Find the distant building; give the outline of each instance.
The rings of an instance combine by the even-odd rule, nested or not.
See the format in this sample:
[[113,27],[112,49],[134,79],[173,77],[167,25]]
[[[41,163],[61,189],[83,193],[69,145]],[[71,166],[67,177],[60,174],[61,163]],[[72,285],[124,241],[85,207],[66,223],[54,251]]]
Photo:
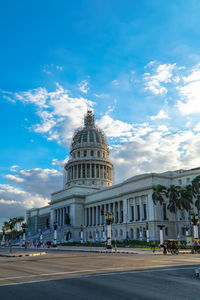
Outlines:
[[[115,229],[119,241],[127,238],[131,239],[146,240],[147,226],[150,234],[150,240],[159,240],[159,229],[157,225],[161,225],[160,205],[154,205],[152,200],[153,186],[160,184],[168,187],[172,184],[183,186],[189,184],[193,178],[200,174],[200,168],[185,170],[170,171],[162,173],[149,173],[135,176],[128,179],[119,184],[113,185],[113,165],[109,158],[109,150],[104,133],[95,126],[94,117],[93,113],[89,110],[85,116],[84,121],[84,127],[77,130],[72,139],[70,154],[71,158],[66,164],[64,170],[64,185],[62,190],[55,192],[51,195],[51,201],[49,206],[35,209],[31,209],[27,211],[27,220],[30,239],[37,239],[42,231],[44,240],[53,239],[53,225],[56,221],[58,225],[58,240],[63,241],[70,239],[80,242],[81,230],[83,230],[84,241],[89,241],[89,237],[92,236],[93,241],[103,241],[104,231],[106,235],[105,216],[106,212],[112,212],[114,216],[114,222],[112,226],[112,236],[114,240]],[[165,228],[164,229],[164,239],[176,238],[175,223],[175,216],[167,208],[167,204],[164,204],[162,208]],[[186,224],[188,224],[188,213],[179,210],[178,215],[180,238],[185,239]]]

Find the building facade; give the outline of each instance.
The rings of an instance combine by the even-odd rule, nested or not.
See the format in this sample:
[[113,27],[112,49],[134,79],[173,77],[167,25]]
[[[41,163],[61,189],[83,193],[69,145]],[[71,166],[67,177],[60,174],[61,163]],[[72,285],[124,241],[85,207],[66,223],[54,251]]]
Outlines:
[[[149,173],[135,176],[128,179],[119,184],[113,185],[113,165],[109,158],[109,150],[104,133],[95,126],[93,111],[88,111],[84,119],[84,126],[76,131],[72,139],[70,154],[70,158],[64,168],[64,180],[63,189],[52,194],[49,206],[35,209],[31,209],[27,211],[27,219],[29,235],[30,239],[37,239],[42,232],[45,240],[53,240],[53,228],[55,221],[58,225],[58,240],[63,242],[69,240],[80,241],[81,237],[81,230],[83,233],[83,240],[88,242],[91,237],[93,241],[104,241],[106,234],[106,223],[105,216],[107,212],[111,212],[114,217],[114,221],[112,225],[112,239],[116,235],[118,240],[130,239],[139,240],[147,240],[147,228],[149,231],[149,236],[150,240],[159,240],[159,226],[163,217],[164,231],[164,239],[176,238],[175,216],[167,208],[167,201],[162,208],[162,218],[161,215],[161,209],[159,205],[154,205],[152,199],[153,187],[159,184],[169,187],[172,184],[182,186],[189,184],[196,176],[200,175],[200,168],[185,170],[170,171],[162,173]],[[186,226],[188,226],[188,213],[179,210],[178,215],[180,239],[184,240],[185,236]]]

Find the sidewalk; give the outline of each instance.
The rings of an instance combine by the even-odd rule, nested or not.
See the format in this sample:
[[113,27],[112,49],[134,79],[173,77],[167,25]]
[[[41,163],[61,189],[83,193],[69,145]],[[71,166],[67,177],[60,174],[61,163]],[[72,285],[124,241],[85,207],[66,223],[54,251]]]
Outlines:
[[[96,247],[76,246],[56,246],[58,247],[44,248],[43,249],[58,251],[60,250],[63,251],[84,252],[106,253],[114,253],[133,254],[144,254],[163,255],[163,251],[158,249],[153,253],[154,252],[150,249],[140,248],[117,248],[116,252],[114,246],[112,250],[108,250],[103,247]],[[179,254],[191,254],[191,250],[186,250],[183,249],[179,250]]]

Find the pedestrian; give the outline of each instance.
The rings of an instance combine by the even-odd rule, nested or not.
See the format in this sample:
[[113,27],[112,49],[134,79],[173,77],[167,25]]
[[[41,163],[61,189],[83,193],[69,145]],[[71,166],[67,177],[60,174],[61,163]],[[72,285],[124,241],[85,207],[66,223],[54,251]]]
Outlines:
[[154,248],[156,248],[156,244],[155,241],[152,241],[151,247],[153,251],[153,253],[154,253],[156,249]]

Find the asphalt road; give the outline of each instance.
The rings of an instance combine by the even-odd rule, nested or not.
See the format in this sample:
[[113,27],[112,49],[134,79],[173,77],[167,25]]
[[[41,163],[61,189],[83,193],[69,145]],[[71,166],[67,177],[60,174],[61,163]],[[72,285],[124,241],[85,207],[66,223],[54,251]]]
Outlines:
[[200,280],[195,277],[194,272],[195,267],[200,265],[200,256],[191,254],[171,255],[161,255],[143,252],[136,254],[80,252],[55,251],[51,250],[46,255],[31,257],[0,257],[0,300],[23,300],[36,299],[40,300],[59,299],[90,299],[94,300],[103,299],[160,299],[182,299],[196,299],[200,300]]
[[80,277],[64,279],[52,279],[47,281],[43,281],[31,283],[22,283],[10,286],[0,286],[0,299],[7,300],[13,299],[18,300],[49,299],[47,300],[67,299],[74,300],[85,299],[89,300],[120,299],[127,300],[125,299],[154,300],[160,299],[165,300],[192,300],[200,300],[200,280],[195,277],[194,272],[195,266],[183,266],[181,267],[175,267],[145,270],[141,270],[117,273],[100,274],[92,275],[88,275]]

